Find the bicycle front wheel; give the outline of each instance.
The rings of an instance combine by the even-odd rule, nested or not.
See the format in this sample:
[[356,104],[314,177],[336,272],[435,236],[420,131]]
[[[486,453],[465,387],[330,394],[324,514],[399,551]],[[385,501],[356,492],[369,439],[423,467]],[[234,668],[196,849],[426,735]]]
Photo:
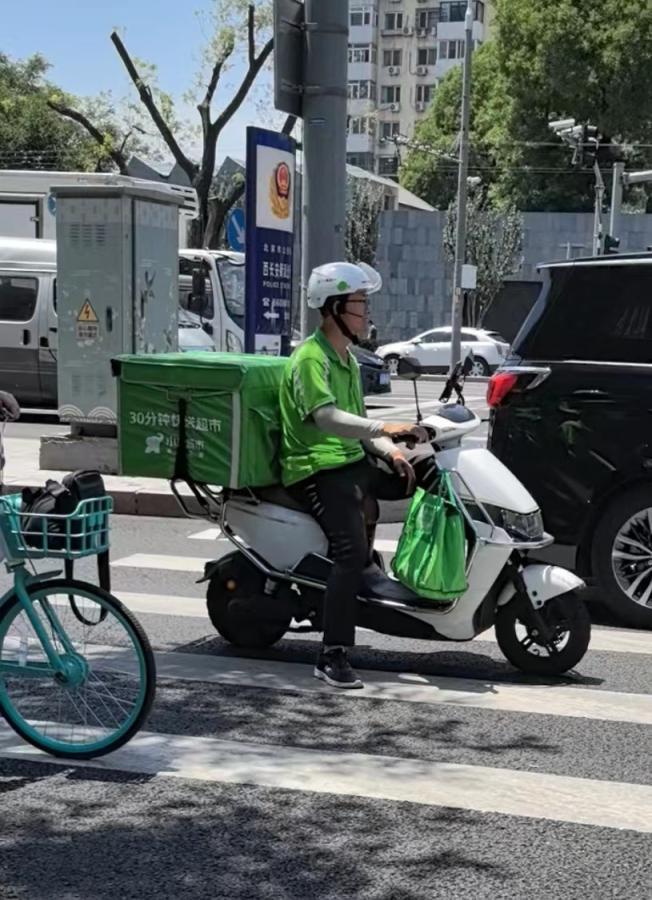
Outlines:
[[[29,743],[55,756],[82,759],[101,756],[117,749],[129,740],[143,725],[154,699],[156,679],[154,658],[150,644],[140,624],[115,597],[95,586],[81,582],[58,579],[30,585],[27,589],[33,608],[66,670],[65,674],[53,675],[45,650],[17,595],[9,599],[0,610],[0,711],[14,730]],[[43,667],[44,676],[33,675],[37,667]]]

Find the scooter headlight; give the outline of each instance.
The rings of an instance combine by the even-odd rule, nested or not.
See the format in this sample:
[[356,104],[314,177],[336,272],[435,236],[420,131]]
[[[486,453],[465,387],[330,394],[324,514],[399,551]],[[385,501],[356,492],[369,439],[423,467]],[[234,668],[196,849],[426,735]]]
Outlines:
[[518,513],[504,509],[492,509],[491,513],[495,520],[510,536],[518,540],[531,541],[541,540],[544,536],[544,527],[543,518],[540,510],[525,514]]

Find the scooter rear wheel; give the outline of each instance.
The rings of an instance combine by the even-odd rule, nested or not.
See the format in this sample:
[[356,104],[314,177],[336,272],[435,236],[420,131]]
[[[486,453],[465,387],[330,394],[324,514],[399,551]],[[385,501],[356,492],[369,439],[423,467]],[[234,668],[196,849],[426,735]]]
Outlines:
[[580,593],[573,591],[550,600],[539,612],[554,633],[553,640],[554,652],[541,640],[526,604],[516,600],[499,609],[495,623],[495,629],[498,645],[509,662],[524,672],[543,676],[560,675],[572,669],[581,661],[589,646],[591,629],[590,617]]
[[238,647],[253,649],[264,649],[270,647],[283,637],[290,625],[290,621],[281,610],[275,616],[274,597],[265,595],[265,577],[237,551],[221,559],[209,584],[207,595],[207,608],[210,620],[220,635],[228,642]]

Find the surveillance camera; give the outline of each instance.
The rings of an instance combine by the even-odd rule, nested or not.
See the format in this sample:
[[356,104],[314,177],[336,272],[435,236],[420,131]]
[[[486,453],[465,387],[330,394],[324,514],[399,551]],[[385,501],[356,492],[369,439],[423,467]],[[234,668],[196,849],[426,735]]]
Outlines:
[[549,126],[552,130],[556,132],[565,131],[573,128],[576,124],[576,119],[565,119],[563,120],[555,120],[548,122]]

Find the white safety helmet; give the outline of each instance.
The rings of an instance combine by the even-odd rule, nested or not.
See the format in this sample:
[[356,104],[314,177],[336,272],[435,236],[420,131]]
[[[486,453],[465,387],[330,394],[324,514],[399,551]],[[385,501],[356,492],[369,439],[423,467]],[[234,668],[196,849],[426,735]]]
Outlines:
[[372,294],[380,291],[382,284],[382,279],[379,273],[370,266],[364,263],[333,262],[315,268],[311,274],[308,285],[307,294],[307,305],[313,309],[322,309],[328,298],[347,295],[362,291],[368,294]]

